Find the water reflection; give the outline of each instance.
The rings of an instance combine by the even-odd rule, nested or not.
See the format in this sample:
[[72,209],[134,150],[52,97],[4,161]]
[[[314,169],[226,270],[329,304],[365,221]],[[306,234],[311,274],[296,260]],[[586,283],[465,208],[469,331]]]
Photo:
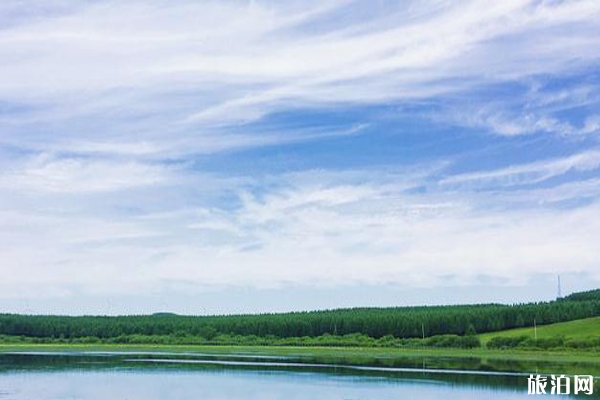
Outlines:
[[327,363],[323,365],[303,359],[253,357],[245,355],[215,356],[204,354],[114,354],[108,353],[84,354],[13,354],[0,354],[0,399],[20,400],[31,399],[81,399],[85,400],[108,399],[184,400],[191,399],[391,399],[407,398],[412,399],[507,399],[527,397],[527,375],[518,373],[507,374],[482,371],[432,370],[412,367],[413,360],[406,360],[405,365],[360,367]]

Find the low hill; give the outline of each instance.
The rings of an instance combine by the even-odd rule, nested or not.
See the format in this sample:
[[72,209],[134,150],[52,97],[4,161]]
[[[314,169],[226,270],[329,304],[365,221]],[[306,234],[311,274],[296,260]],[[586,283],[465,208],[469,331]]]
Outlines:
[[[537,326],[537,337],[539,341],[543,340],[561,338],[567,341],[583,341],[593,339],[600,339],[600,317],[594,317],[565,322],[556,323],[542,326]],[[525,337],[531,340],[535,340],[535,334],[533,326],[528,327],[512,329],[496,332],[492,332],[478,335],[483,345],[488,344],[494,338],[520,338]]]

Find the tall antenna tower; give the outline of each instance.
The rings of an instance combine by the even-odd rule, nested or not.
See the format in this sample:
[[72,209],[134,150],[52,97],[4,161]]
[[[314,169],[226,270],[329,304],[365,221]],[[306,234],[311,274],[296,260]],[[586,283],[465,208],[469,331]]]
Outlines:
[[561,290],[561,282],[560,275],[558,275],[557,286],[557,299],[560,299],[562,297]]

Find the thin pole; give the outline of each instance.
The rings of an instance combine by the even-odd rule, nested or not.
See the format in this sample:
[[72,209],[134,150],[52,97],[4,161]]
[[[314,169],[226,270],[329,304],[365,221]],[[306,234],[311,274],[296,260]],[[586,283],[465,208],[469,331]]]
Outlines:
[[425,339],[424,324],[423,322],[422,325],[422,338]]
[[534,317],[534,335],[536,342],[537,340],[537,331],[536,320]]

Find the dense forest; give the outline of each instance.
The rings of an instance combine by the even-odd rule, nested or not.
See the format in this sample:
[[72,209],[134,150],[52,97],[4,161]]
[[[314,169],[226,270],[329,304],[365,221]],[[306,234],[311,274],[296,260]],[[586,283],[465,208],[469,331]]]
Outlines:
[[560,301],[581,301],[600,300],[600,289],[596,289],[594,290],[585,291],[581,292],[577,292],[560,299]]
[[84,338],[96,338],[102,340],[136,335],[146,337],[160,336],[193,337],[211,340],[221,335],[276,339],[331,336],[360,335],[373,339],[390,338],[405,339],[449,335],[463,336],[470,333],[480,333],[533,325],[534,319],[538,325],[567,321],[600,315],[600,290],[572,295],[557,301],[510,305],[492,304],[445,306],[377,308],[361,308],[273,314],[213,316],[182,316],[171,314],[162,314],[138,316],[52,316],[0,314],[0,334],[7,337],[50,338],[69,340]]

